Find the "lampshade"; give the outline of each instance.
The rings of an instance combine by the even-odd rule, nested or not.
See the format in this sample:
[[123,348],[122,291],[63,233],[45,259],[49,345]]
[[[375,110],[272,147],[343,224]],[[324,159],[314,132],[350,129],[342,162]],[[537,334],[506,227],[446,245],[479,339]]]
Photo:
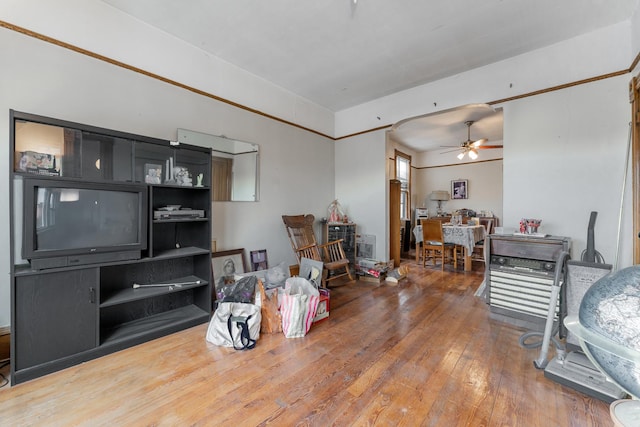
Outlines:
[[430,195],[429,199],[439,201],[444,201],[449,200],[449,193],[446,191],[433,191]]
[[469,157],[474,160],[477,159],[478,155],[476,151],[472,149],[470,149],[468,155],[469,153]]

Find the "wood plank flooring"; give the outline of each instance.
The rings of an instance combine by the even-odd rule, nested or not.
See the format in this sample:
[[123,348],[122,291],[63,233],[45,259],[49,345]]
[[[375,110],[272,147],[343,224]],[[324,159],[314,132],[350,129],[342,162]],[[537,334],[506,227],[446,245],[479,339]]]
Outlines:
[[473,294],[482,281],[482,266],[468,273],[448,266],[442,273],[439,266],[424,268],[407,259],[410,275],[396,286],[354,282],[332,289],[329,319],[314,325],[305,338],[287,339],[281,334],[261,336],[255,349],[241,353],[205,342],[205,324],[16,386],[0,388],[0,426],[294,426],[524,426],[529,427],[580,426],[611,426],[608,404],[546,379],[533,365],[540,349],[522,349],[518,344],[522,329],[490,319],[487,304]]

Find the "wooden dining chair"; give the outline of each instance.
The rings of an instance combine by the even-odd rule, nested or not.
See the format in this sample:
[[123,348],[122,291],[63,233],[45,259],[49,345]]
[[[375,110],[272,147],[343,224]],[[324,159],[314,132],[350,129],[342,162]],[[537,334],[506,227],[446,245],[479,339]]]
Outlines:
[[340,277],[347,276],[350,280],[354,280],[350,270],[349,261],[344,252],[341,239],[321,244],[317,243],[313,228],[314,216],[310,214],[304,215],[281,215],[291,244],[299,264],[302,258],[306,258],[323,262],[322,287],[328,287],[327,283]]
[[426,267],[427,256],[433,259],[433,264],[436,265],[436,255],[440,257],[443,272],[447,256],[450,253],[453,260],[454,268],[457,268],[457,254],[455,248],[456,244],[444,242],[444,235],[442,227],[442,222],[438,220],[428,220],[422,219],[422,226],[423,240],[422,245],[423,267]]
[[[476,242],[472,254],[472,261],[486,262],[485,253],[485,238],[483,240]],[[491,234],[493,230],[493,219],[489,218],[479,218],[480,225],[484,226],[485,230],[485,235]]]

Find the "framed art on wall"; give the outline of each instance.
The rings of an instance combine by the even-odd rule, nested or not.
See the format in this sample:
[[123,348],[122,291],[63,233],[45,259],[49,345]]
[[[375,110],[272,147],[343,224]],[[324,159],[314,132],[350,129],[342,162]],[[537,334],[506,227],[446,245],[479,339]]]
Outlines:
[[468,199],[468,180],[464,179],[460,179],[458,180],[452,180],[451,185],[451,189],[452,199]]

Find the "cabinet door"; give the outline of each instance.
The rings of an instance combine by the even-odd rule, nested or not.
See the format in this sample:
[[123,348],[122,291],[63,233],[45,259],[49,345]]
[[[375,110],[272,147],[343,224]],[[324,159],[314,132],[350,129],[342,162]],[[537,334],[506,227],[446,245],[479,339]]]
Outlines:
[[98,278],[98,270],[93,268],[78,270],[16,277],[15,287],[15,339],[16,371],[68,356],[96,347],[97,343],[97,310],[96,297]]

